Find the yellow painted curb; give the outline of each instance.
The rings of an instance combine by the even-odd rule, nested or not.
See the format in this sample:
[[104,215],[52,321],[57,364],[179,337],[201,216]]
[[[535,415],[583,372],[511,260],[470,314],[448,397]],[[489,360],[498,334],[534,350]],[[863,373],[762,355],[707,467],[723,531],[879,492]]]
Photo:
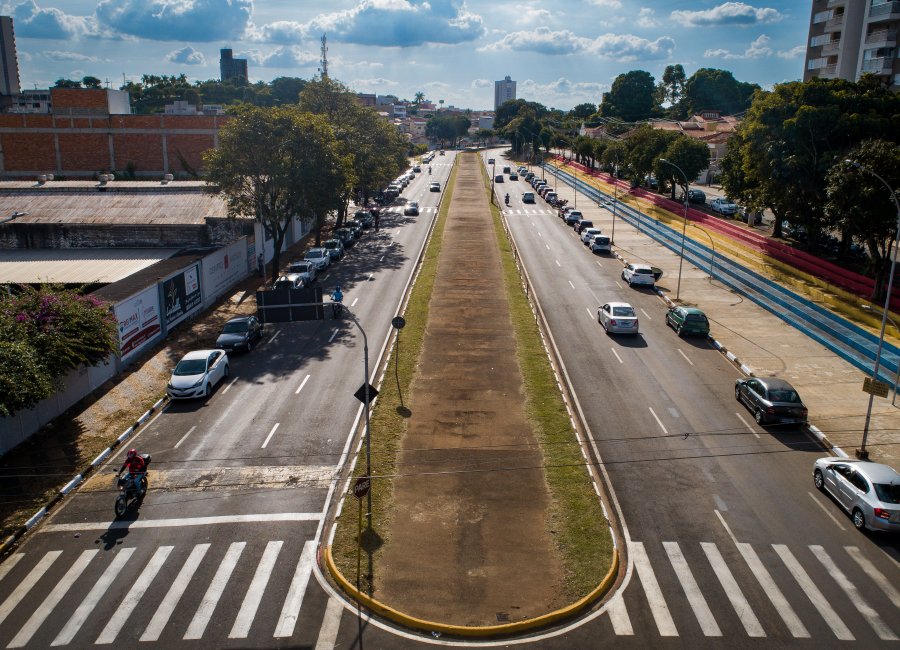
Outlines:
[[609,590],[617,576],[619,564],[618,549],[614,549],[612,564],[607,574],[598,586],[588,594],[573,604],[538,617],[512,623],[490,626],[458,626],[428,621],[410,616],[396,610],[358,591],[343,575],[334,562],[331,551],[331,546],[324,548],[324,558],[329,571],[334,579],[348,596],[373,612],[402,626],[427,632],[438,632],[452,636],[469,637],[488,637],[514,634],[546,626],[575,615],[600,598]]

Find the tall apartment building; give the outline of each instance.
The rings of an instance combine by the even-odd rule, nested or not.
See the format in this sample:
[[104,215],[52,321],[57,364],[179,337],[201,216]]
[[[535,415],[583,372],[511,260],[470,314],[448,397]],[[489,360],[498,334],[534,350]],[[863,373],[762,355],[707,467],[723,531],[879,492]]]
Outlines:
[[0,16],[0,95],[14,96],[19,94],[20,90],[18,65],[12,16]]
[[900,28],[900,0],[813,0],[804,73],[804,81],[816,77],[827,79],[838,78],[855,81],[864,73],[872,73],[879,77],[894,90],[900,90],[900,62],[897,45]]
[[248,64],[247,59],[243,59],[233,58],[232,49],[220,49],[220,80],[224,82],[240,78],[249,79],[248,72]]
[[494,110],[496,111],[498,107],[507,101],[516,99],[516,82],[512,80],[508,74],[504,80],[495,81],[494,96]]

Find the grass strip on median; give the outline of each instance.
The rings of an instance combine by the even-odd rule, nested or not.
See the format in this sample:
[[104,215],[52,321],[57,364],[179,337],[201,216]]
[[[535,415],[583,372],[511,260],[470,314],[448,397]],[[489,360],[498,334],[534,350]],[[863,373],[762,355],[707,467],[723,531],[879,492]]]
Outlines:
[[[512,246],[503,227],[499,207],[492,203],[491,207],[517,346],[519,363],[524,381],[527,416],[540,443],[551,501],[548,523],[551,527],[550,533],[563,559],[567,595],[574,600],[588,594],[604,579],[613,561],[614,548],[610,530],[592,483],[545,347],[536,318],[526,295],[513,254]],[[490,181],[482,167],[486,192],[490,193]]]
[[[406,324],[399,336],[399,355],[396,343],[392,348],[377,401],[370,415],[371,462],[373,476],[391,477],[396,473],[396,463],[401,441],[407,430],[407,418],[398,405],[407,404],[423,345],[430,302],[436,276],[444,229],[458,169],[455,164],[445,187],[438,214],[404,313]],[[358,527],[355,500],[347,493],[341,515],[335,523],[336,528],[332,548],[335,564],[352,583],[357,576]],[[394,490],[392,478],[377,478],[372,481],[372,526],[384,543],[389,539]],[[365,474],[365,449],[361,448],[357,457],[354,472],[355,478]],[[364,575],[359,577],[359,589],[364,593],[370,593],[369,582]],[[377,563],[378,550],[372,560]]]

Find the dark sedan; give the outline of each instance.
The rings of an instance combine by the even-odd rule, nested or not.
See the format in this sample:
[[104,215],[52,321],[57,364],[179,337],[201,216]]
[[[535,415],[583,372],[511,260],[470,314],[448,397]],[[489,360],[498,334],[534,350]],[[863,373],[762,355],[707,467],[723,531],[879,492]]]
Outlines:
[[216,347],[224,350],[231,351],[240,349],[250,351],[254,343],[262,337],[262,327],[255,316],[235,317],[226,323],[216,342]]
[[800,396],[790,383],[781,379],[770,377],[750,377],[736,380],[735,389],[735,398],[742,403],[752,412],[757,423],[761,425],[772,424],[802,424],[807,422],[808,410],[802,402]]

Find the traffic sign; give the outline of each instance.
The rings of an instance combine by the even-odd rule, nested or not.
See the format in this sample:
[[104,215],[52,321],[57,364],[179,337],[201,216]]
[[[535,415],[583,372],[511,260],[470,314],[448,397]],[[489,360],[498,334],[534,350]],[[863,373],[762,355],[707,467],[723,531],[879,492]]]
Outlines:
[[890,386],[888,383],[872,379],[872,378],[867,377],[864,378],[863,391],[872,395],[885,398],[888,396]]
[[401,316],[396,316],[392,319],[391,323],[394,328],[398,330],[402,329],[405,325],[405,319]]
[[353,493],[356,498],[361,499],[367,495],[370,490],[371,484],[371,479],[367,476],[362,476],[357,478],[354,484]]
[[[364,404],[366,401],[366,393],[365,395],[366,384],[364,384],[354,393],[354,397]],[[368,384],[368,390],[369,402],[371,403],[379,393],[371,384]]]

